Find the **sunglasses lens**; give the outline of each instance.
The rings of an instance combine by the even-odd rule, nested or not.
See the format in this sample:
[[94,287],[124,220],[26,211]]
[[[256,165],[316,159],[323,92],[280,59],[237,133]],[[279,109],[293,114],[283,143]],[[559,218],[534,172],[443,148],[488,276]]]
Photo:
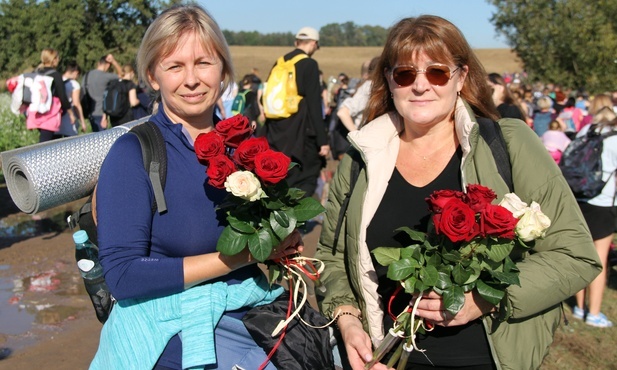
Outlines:
[[415,69],[410,67],[395,67],[392,72],[392,78],[399,86],[404,87],[411,85],[415,81],[417,73]]
[[444,66],[429,66],[426,71],[426,76],[429,82],[433,85],[442,86],[447,84],[450,78],[450,71],[448,67]]

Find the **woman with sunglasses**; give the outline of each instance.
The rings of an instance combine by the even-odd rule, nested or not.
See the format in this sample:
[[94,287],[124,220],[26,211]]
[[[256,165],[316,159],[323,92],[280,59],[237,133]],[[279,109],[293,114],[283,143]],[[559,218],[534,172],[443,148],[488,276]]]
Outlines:
[[[425,15],[402,20],[392,27],[377,67],[371,78],[373,82],[364,127],[348,135],[354,150],[360,152],[363,163],[349,202],[340,235],[335,235],[339,211],[350,186],[351,152],[344,157],[331,184],[326,214],[316,256],[325,263],[322,292],[317,294],[322,313],[336,319],[340,335],[337,347],[346,368],[362,370],[394,321],[390,314],[397,315],[416,297],[403,293],[395,293],[398,283],[387,278],[387,269],[376,262],[371,251],[380,246],[408,246],[394,230],[403,225],[426,233],[430,211],[425,200],[433,191],[447,189],[461,191],[469,184],[480,184],[495,190],[499,201],[510,190],[500,175],[488,144],[480,136],[478,118],[498,119],[484,69],[461,33],[453,24],[439,17]],[[464,306],[456,315],[446,314],[442,297],[433,292],[424,294],[418,305],[418,315],[435,326],[434,330],[418,336],[415,341],[424,352],[412,351],[408,369],[460,368],[464,369],[539,368],[561,317],[560,303],[597,276],[601,266],[577,205],[558,168],[534,133],[519,119],[500,119],[499,123],[509,152],[515,193],[525,202],[537,201],[552,222],[544,239],[537,240],[534,249],[523,259],[513,255],[520,272],[521,286],[510,286],[502,303],[495,307],[473,291],[466,293]],[[386,369],[388,356],[371,369]]]

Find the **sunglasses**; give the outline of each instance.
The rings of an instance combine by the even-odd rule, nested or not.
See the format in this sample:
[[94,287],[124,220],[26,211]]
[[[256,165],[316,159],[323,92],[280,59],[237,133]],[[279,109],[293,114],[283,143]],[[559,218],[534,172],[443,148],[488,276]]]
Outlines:
[[413,66],[396,66],[389,71],[390,76],[393,81],[401,87],[407,87],[414,83],[418,74],[424,73],[427,79],[431,85],[442,86],[446,85],[454,73],[460,69],[460,67],[453,70],[452,72],[448,66],[439,64],[429,65],[425,70],[420,70]]

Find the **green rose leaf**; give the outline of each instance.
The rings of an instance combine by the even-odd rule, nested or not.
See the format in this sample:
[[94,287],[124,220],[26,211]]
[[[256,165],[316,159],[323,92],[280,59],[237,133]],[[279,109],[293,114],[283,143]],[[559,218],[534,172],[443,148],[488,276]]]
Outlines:
[[426,235],[425,233],[414,230],[408,227],[401,227],[395,230],[396,231],[401,231],[406,233],[412,240],[420,242],[424,242],[426,239]]
[[278,210],[282,209],[285,205],[280,199],[274,198],[265,198],[265,202],[264,203],[266,208],[270,210]]
[[311,197],[301,199],[299,204],[294,207],[294,210],[297,221],[302,222],[307,221],[324,212],[325,208],[315,199]]
[[416,244],[414,244],[401,249],[401,258],[406,258],[410,259],[414,258],[413,256],[420,248],[420,246]]
[[454,277],[454,282],[458,285],[464,285],[472,274],[472,271],[465,268],[460,264],[458,264],[454,266],[452,273],[453,279]]
[[519,277],[517,272],[505,272],[493,271],[495,272],[491,272],[491,275],[498,280],[499,280],[499,282],[503,284],[512,285],[512,284],[520,286],[520,284]]
[[246,234],[252,234],[256,232],[257,230],[251,225],[247,222],[236,219],[238,218],[232,217],[231,216],[226,219],[229,221],[229,226],[235,230],[235,231]]
[[502,290],[497,289],[492,287],[481,280],[476,281],[476,288],[481,297],[490,303],[494,305],[498,305],[503,298],[506,293]]
[[496,262],[500,262],[504,260],[511,252],[513,248],[513,243],[508,243],[506,244],[495,244],[490,246],[487,250],[487,256],[492,260]]
[[285,211],[273,211],[270,216],[270,220],[269,221],[272,229],[277,237],[282,240],[290,234],[296,227],[296,220],[294,212],[292,209]]
[[463,288],[459,286],[454,285],[449,288],[443,292],[443,300],[444,308],[452,314],[455,315],[461,310],[465,302],[464,292]]
[[447,261],[451,262],[458,263],[461,261],[461,256],[460,252],[456,251],[457,250],[448,251],[444,248],[442,248],[442,258]]
[[422,279],[423,283],[428,286],[434,286],[438,283],[439,277],[439,273],[435,266],[430,266],[430,265],[424,267],[420,269],[420,279]]
[[258,233],[250,235],[248,241],[249,250],[254,258],[258,261],[263,262],[269,257],[272,252],[272,242],[270,234],[267,230],[261,229]]
[[440,266],[441,262],[441,258],[437,253],[429,255],[428,253],[426,254],[425,255],[425,260],[427,265],[436,266],[434,267]]
[[503,267],[503,271],[506,272],[519,272],[519,269],[509,256],[505,258]]
[[464,284],[469,284],[477,280],[480,276],[482,271],[481,266],[478,260],[474,258],[471,262],[467,268],[467,270],[471,272],[470,276],[469,277],[465,282]]
[[445,290],[452,286],[452,282],[450,278],[450,274],[439,271],[438,274],[438,279],[435,285],[434,286],[442,290]]
[[378,247],[372,251],[378,263],[383,266],[389,266],[393,262],[397,261],[401,259],[401,248],[382,247]]
[[292,187],[293,188],[289,188],[287,192],[287,197],[293,200],[296,200],[303,199],[306,192],[298,188]]
[[268,267],[270,285],[271,285],[278,281],[278,280],[281,275],[280,266],[277,264],[270,264]]
[[406,279],[405,279],[403,283],[406,294],[407,293],[411,294],[415,293],[415,287],[417,279],[413,276],[411,276]]
[[237,232],[233,230],[230,226],[226,226],[220,236],[218,240],[216,249],[221,253],[229,256],[234,255],[240,252],[248,245],[249,235]]
[[392,262],[388,267],[387,277],[392,280],[399,281],[403,280],[410,276],[418,266],[417,262],[409,259],[402,259],[397,261]]

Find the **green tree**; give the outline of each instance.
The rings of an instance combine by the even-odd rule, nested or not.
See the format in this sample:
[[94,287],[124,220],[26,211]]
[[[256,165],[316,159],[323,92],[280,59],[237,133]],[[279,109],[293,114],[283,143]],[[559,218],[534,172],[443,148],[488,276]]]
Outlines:
[[7,77],[35,68],[40,62],[40,53],[42,49],[50,47],[58,50],[63,60],[75,59],[86,70],[94,67],[99,58],[108,53],[112,53],[120,63],[133,63],[136,51],[147,28],[162,10],[178,0],[162,1],[154,0],[0,0],[0,76]]
[[[320,45],[325,46],[381,46],[385,41],[387,34],[387,29],[379,26],[358,26],[352,22],[347,22],[342,24],[334,23],[325,25],[319,30],[320,36]],[[237,32],[229,30],[223,30],[223,33],[229,45],[272,46],[291,46],[294,42],[294,36],[291,32],[285,33],[279,33],[261,34],[255,31],[250,32],[242,31]]]
[[531,78],[547,82],[552,82],[575,88],[585,88],[592,92],[601,92],[614,89],[617,84],[617,0],[486,0],[497,8],[497,12],[492,16],[491,21],[495,26],[498,33],[502,34],[524,64],[526,70]]

